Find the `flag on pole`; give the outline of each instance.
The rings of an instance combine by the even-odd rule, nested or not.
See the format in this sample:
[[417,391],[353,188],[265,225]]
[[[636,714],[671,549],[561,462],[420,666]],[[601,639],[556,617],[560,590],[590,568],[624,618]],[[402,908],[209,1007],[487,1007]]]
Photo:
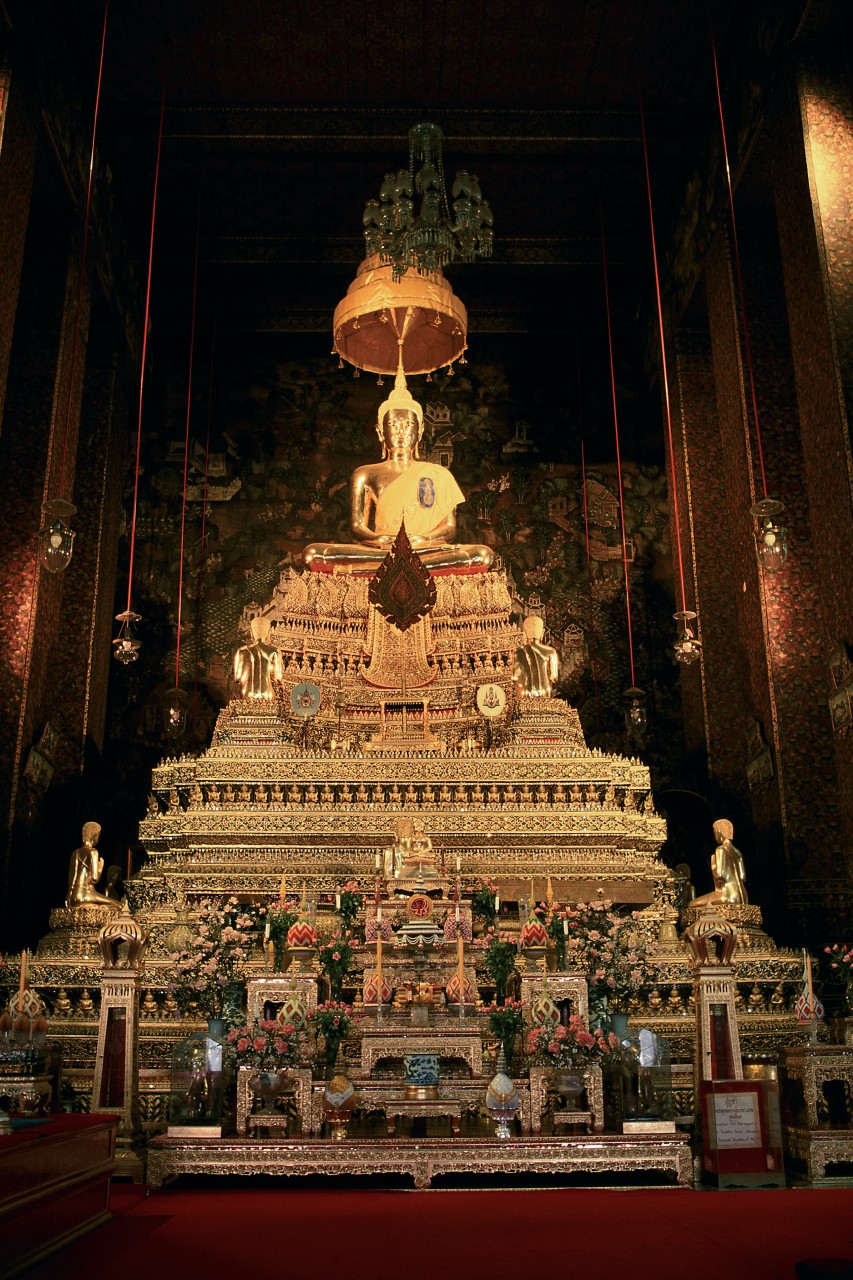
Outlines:
[[824,1007],[814,992],[812,976],[811,958],[804,950],[803,990],[795,1005],[795,1011],[799,1022],[809,1023],[823,1021],[825,1012]]

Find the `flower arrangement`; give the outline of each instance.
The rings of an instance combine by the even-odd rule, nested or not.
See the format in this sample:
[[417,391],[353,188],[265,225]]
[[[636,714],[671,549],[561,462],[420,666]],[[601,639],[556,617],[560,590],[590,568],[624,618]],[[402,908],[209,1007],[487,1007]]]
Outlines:
[[485,948],[484,964],[487,971],[495,983],[497,1003],[504,1003],[507,982],[516,969],[516,942],[509,933],[501,933],[492,925],[488,930],[483,940]]
[[200,1015],[209,1018],[223,1017],[226,992],[243,981],[246,962],[255,940],[257,922],[255,916],[234,898],[220,900],[204,899],[194,908],[195,934],[187,950],[171,955],[174,971],[169,987],[183,1013],[197,1008]]
[[829,967],[832,972],[831,977],[844,983],[847,1003],[851,1012],[853,1012],[853,946],[837,943],[824,948],[824,952],[829,958]]
[[489,1016],[489,1027],[491,1032],[503,1039],[517,1034],[523,1029],[523,1016],[524,1002],[511,999],[506,999],[503,1004],[494,1003],[486,1007],[485,1011]]
[[568,967],[585,971],[590,989],[591,999],[600,1004],[606,999],[611,1008],[626,1005],[629,999],[655,980],[656,970],[649,956],[647,942],[638,926],[639,912],[622,915],[612,909],[612,904],[607,898],[566,908],[561,918],[566,920],[566,950]]
[[262,1020],[253,1024],[247,1024],[233,1028],[228,1033],[226,1039],[238,1064],[276,1068],[294,1060],[299,1043],[299,1035],[293,1023],[281,1025],[275,1020]]
[[353,1015],[351,1006],[342,1002],[330,1000],[318,1005],[309,1015],[309,1021],[313,1024],[315,1041],[322,1035],[325,1041],[327,1065],[334,1064],[341,1041],[358,1019]]
[[345,932],[351,932],[353,923],[361,906],[362,895],[359,891],[357,881],[349,879],[335,896],[336,908],[342,920]]
[[496,883],[482,879],[480,879],[471,896],[471,909],[474,917],[485,920],[487,927],[492,927],[497,914],[496,903],[498,888]]
[[528,1033],[526,1044],[527,1052],[534,1062],[548,1066],[579,1068],[619,1052],[619,1038],[612,1032],[606,1034],[599,1028],[589,1031],[582,1017],[576,1015],[571,1017],[567,1026],[561,1025],[554,1027],[534,1027]]
[[321,943],[318,953],[319,963],[329,982],[331,999],[338,1000],[344,979],[354,966],[353,936],[348,930],[343,933],[335,933],[325,938]]
[[288,930],[297,918],[297,904],[296,899],[283,899],[279,897],[271,902],[266,908],[265,913],[266,920],[265,933],[265,939],[273,942],[277,946],[286,944]]
[[507,1070],[511,1070],[514,1054],[515,1038],[523,1030],[523,1016],[524,1002],[506,998],[502,1004],[494,1003],[487,1007],[486,1011],[489,1016],[489,1027],[491,1032],[500,1038],[504,1051]]

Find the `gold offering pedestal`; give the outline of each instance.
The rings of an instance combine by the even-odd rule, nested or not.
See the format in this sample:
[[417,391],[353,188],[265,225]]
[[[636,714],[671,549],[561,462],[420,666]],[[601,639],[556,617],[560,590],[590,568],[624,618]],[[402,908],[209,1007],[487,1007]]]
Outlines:
[[417,1189],[427,1189],[436,1176],[462,1174],[544,1173],[555,1177],[577,1173],[593,1177],[606,1173],[663,1174],[678,1187],[692,1187],[692,1157],[687,1134],[632,1136],[619,1134],[598,1135],[515,1138],[511,1144],[495,1138],[411,1139],[392,1138],[295,1140],[291,1139],[248,1140],[243,1137],[227,1139],[181,1139],[158,1136],[149,1146],[148,1172],[149,1186],[157,1188],[172,1177],[188,1174],[217,1175],[275,1174],[280,1176],[401,1174],[411,1177]]
[[[804,1166],[808,1179],[814,1183],[837,1184],[843,1179],[827,1172],[828,1166],[835,1164],[853,1165],[853,1046],[809,1045],[790,1048],[783,1051],[781,1061],[784,1140],[786,1159]],[[845,1184],[849,1185],[851,1178],[844,1177]]]

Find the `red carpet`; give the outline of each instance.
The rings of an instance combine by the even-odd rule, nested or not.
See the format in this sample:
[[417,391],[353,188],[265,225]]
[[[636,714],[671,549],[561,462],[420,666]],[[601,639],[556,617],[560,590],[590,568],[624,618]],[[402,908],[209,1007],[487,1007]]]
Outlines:
[[169,1187],[144,1198],[141,1189],[118,1185],[113,1192],[114,1220],[26,1273],[28,1280],[116,1275],[125,1280],[167,1280],[179,1276],[198,1276],[205,1267],[214,1275],[310,1277],[320,1280],[457,1280],[517,1280],[521,1277],[625,1276],[633,1280],[682,1280],[794,1280],[794,1262],[804,1258],[853,1258],[853,1189],[693,1193],[687,1190],[621,1191],[574,1190],[410,1192],[261,1185]]

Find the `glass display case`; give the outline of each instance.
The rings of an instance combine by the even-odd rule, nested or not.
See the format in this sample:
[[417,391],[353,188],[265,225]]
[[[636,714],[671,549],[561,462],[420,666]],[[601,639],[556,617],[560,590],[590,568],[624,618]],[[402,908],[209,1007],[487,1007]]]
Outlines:
[[633,1028],[620,1035],[621,1050],[618,1067],[621,1098],[622,1132],[671,1132],[675,1130],[671,1064],[669,1041],[646,1028]]
[[223,1053],[222,1034],[218,1027],[196,1033],[173,1046],[172,1059],[168,1133],[173,1136],[221,1136]]

